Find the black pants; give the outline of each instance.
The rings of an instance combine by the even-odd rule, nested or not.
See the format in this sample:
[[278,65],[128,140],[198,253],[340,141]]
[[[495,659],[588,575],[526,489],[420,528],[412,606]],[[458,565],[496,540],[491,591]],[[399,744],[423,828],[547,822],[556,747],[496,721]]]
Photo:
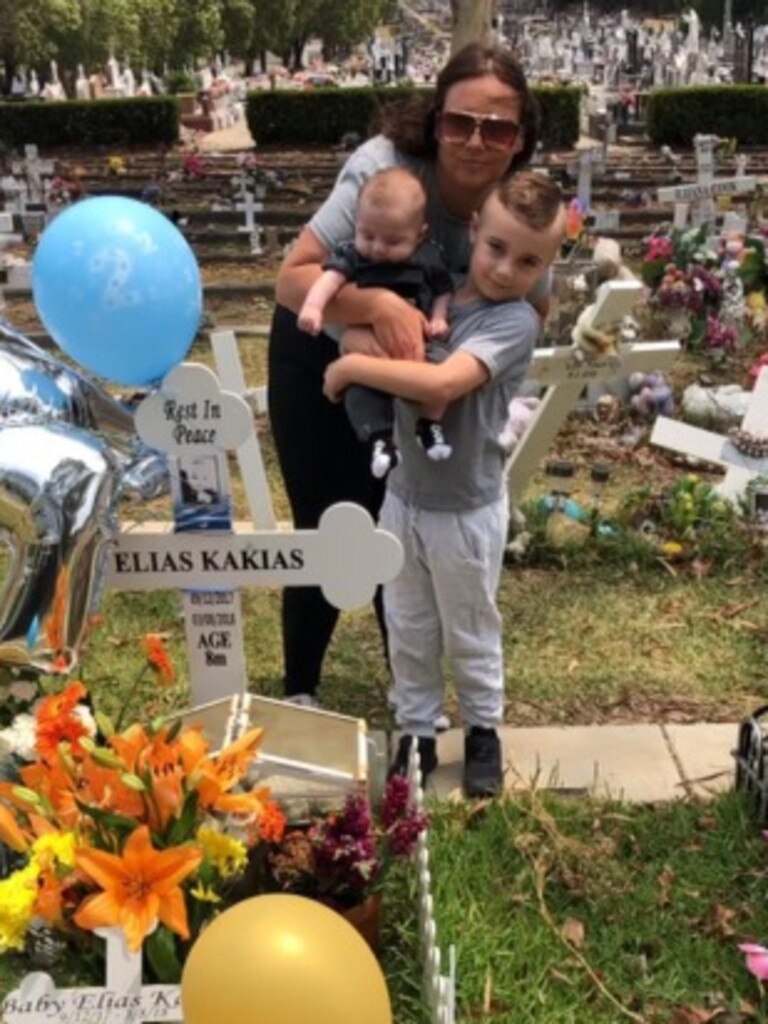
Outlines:
[[[279,462],[296,529],[315,529],[324,510],[338,501],[352,501],[366,508],[377,520],[385,485],[370,474],[368,450],[356,438],[342,404],[331,403],[322,393],[324,370],[338,355],[338,344],[324,334],[314,338],[298,329],[295,313],[276,305],[269,341],[268,380],[268,403],[270,420]],[[326,601],[319,587],[286,587],[283,592],[282,616],[285,694],[315,693],[320,681],[323,660],[340,612]],[[381,593],[378,587],[374,603],[386,649]]]

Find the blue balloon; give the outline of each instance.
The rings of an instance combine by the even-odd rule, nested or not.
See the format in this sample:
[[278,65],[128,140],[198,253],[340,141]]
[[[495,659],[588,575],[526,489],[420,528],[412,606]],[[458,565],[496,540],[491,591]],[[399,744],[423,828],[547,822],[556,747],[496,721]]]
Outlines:
[[202,316],[202,288],[197,260],[185,238],[167,217],[147,204],[117,195],[84,199],[62,211],[41,235],[33,260],[32,273],[33,296],[41,321],[62,350],[79,364],[98,375],[123,385],[142,385],[156,382],[184,358],[196,335]]

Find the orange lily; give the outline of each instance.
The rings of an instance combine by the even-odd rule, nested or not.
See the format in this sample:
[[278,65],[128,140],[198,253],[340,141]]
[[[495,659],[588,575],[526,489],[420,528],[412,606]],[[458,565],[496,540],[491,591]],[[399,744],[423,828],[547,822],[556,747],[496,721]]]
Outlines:
[[[236,794],[228,795],[228,791],[241,781],[255,757],[263,732],[262,728],[255,728],[247,731],[237,740],[222,750],[215,758],[207,759],[197,767],[202,777],[197,787],[201,806],[205,808],[232,812],[248,810],[260,810],[260,803],[253,807],[253,797],[248,801],[249,794]],[[249,808],[232,806],[233,803],[242,804],[246,802],[250,804]]]
[[118,926],[123,928],[130,949],[136,953],[158,919],[171,930],[185,939],[190,937],[184,895],[178,884],[199,866],[203,856],[202,849],[186,846],[178,846],[159,851],[152,848],[148,826],[143,825],[134,830],[126,841],[122,856],[91,848],[82,849],[76,853],[76,865],[105,891],[86,898],[74,916],[74,922],[80,927],[91,930],[101,927]]
[[142,643],[148,662],[157,673],[160,682],[164,685],[171,685],[174,680],[174,671],[171,659],[164,645],[162,635],[155,633],[147,633],[143,638]]
[[68,685],[59,693],[51,695],[43,699],[36,713],[36,749],[44,761],[53,757],[60,742],[67,742],[71,744],[73,751],[80,752],[79,741],[89,733],[83,722],[72,712],[77,704],[88,694],[82,682],[77,681]]
[[28,847],[28,841],[10,810],[2,804],[0,804],[0,840],[16,852],[24,853]]

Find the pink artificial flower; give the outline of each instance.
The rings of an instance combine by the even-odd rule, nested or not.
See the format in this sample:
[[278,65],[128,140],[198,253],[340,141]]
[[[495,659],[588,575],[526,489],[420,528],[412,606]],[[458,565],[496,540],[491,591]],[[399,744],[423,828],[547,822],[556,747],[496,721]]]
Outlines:
[[768,980],[768,949],[764,948],[763,946],[751,943],[739,944],[739,950],[745,954],[746,958],[746,967],[754,977],[760,981],[764,981]]
[[653,261],[663,259],[667,260],[672,258],[674,254],[674,248],[671,239],[666,236],[652,236],[648,241],[648,248],[646,256],[646,260]]

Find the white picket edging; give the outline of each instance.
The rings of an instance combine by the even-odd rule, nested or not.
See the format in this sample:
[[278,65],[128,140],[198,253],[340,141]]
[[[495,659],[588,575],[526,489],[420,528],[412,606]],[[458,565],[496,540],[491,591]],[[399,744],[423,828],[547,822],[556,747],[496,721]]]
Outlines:
[[[416,856],[419,908],[418,922],[422,960],[424,994],[430,1014],[431,1024],[456,1024],[456,961],[455,946],[448,947],[447,973],[442,973],[442,956],[437,941],[437,927],[434,911],[434,900],[432,892],[432,879],[429,861],[429,831],[428,827],[418,836]],[[408,776],[416,804],[420,810],[424,810],[424,792],[422,786],[417,742],[414,738],[411,747],[408,770]]]

